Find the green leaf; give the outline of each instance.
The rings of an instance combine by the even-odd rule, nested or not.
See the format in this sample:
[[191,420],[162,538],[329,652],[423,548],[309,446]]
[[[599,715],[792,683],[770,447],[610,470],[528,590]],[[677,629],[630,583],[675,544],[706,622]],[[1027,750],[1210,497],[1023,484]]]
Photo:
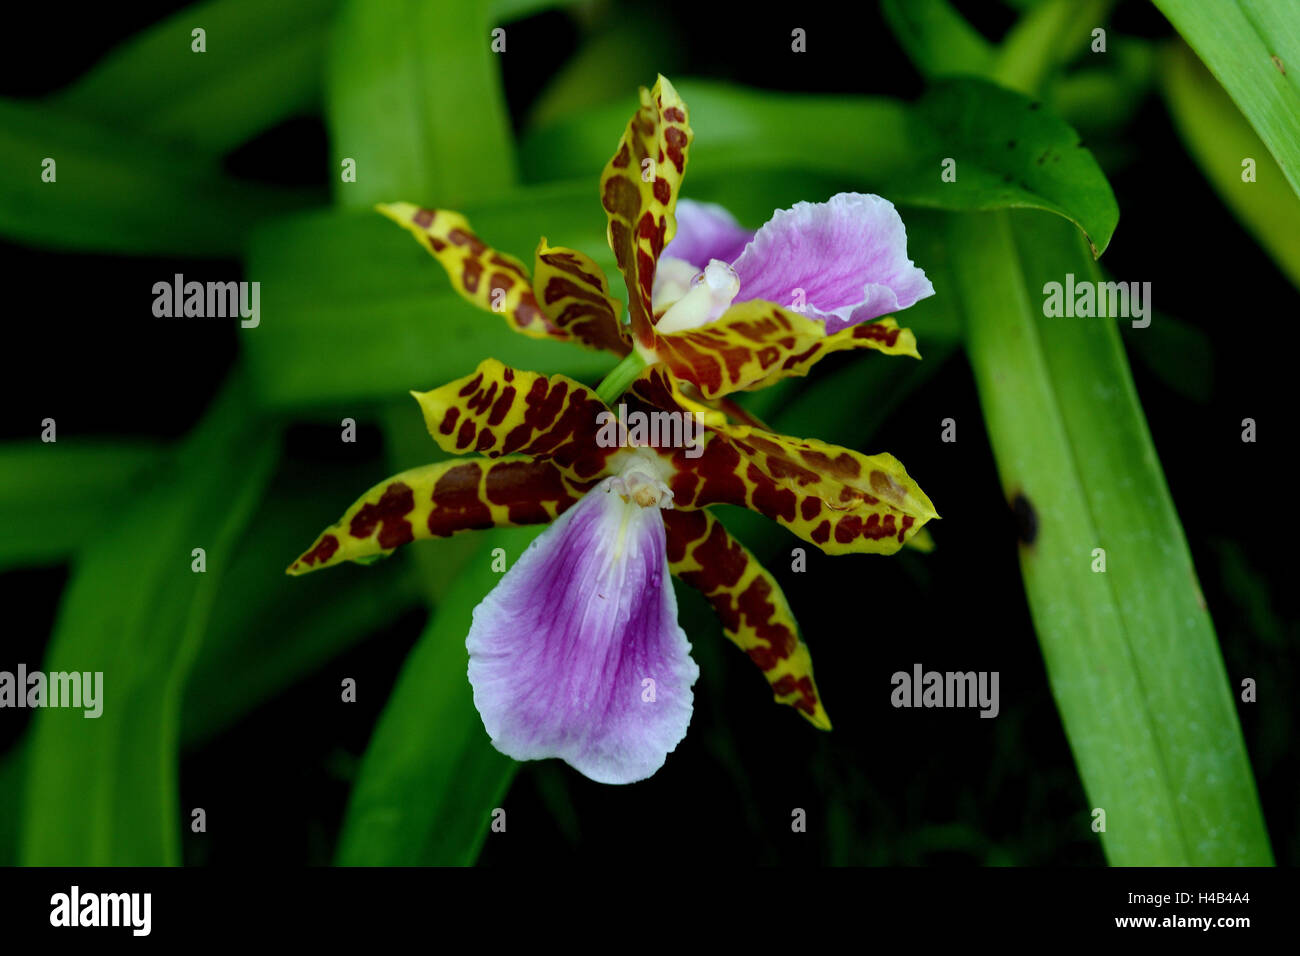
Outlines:
[[345,817],[337,858],[340,865],[469,865],[476,859],[496,810],[504,797],[517,765],[492,747],[476,711],[466,673],[468,657],[465,644],[473,609],[501,577],[492,570],[492,548],[503,547],[511,560],[516,560],[540,529],[497,529],[476,537],[480,547],[474,559],[460,572],[404,665],[365,754]]
[[882,12],[891,30],[911,61],[927,79],[962,74],[984,75],[992,68],[995,52],[994,47],[946,0],[882,0]]
[[[499,75],[500,54],[492,53],[489,6],[480,0],[433,4],[422,0],[345,0],[336,24],[327,72],[327,118],[331,136],[336,200],[347,208],[369,207],[379,202],[408,201],[431,206],[457,206],[508,187],[515,179],[513,143]],[[356,182],[343,182],[340,173],[344,159],[356,160]]]
[[[150,489],[137,495],[80,555],[65,593],[43,668],[48,672],[102,672],[102,714],[88,719],[80,709],[45,707],[34,714],[22,826],[21,861],[27,865],[165,865],[179,863],[182,819],[177,781],[180,698],[192,662],[201,644],[219,581],[241,529],[252,513],[275,459],[279,437],[254,417],[243,380],[236,376]],[[192,571],[192,549],[206,550],[206,573]]]
[[140,488],[147,474],[162,461],[162,449],[139,442],[86,442],[68,440],[48,443],[37,441],[0,444],[0,529],[0,570],[14,566],[47,564],[62,561],[98,534],[103,524],[114,515],[133,488]]
[[995,59],[990,78],[1008,87],[1027,93],[1038,92],[1054,72],[1087,44],[1093,30],[1103,26],[1115,0],[1046,0],[1025,12],[1004,39]]
[[1157,55],[1154,43],[1125,36],[1123,42],[1098,58],[1103,65],[1080,68],[1052,80],[1046,88],[1045,98],[1057,113],[1086,138],[1097,136],[1113,137],[1138,115],[1155,80]]
[[[1224,91],[1184,45],[1180,44],[1166,51],[1161,60],[1162,86],[1170,112],[1189,151],[1220,197],[1294,285],[1300,288],[1300,197],[1288,187],[1282,170]],[[1254,182],[1243,181],[1243,160],[1254,159]]]
[[[270,405],[302,407],[325,403],[387,402],[411,389],[427,389],[470,372],[486,354],[519,368],[597,379],[616,364],[613,356],[566,343],[531,339],[512,331],[501,318],[468,304],[453,291],[442,267],[403,231],[377,213],[319,213],[280,222],[258,231],[250,245],[249,276],[262,282],[262,323],[244,342],[260,398]],[[593,182],[504,195],[493,203],[468,205],[463,210],[483,240],[531,264],[539,236],[585,251],[613,275],[613,259],[604,238],[604,224]]]
[[[881,97],[799,95],[753,90],[729,84],[674,78],[675,85],[688,104],[695,136],[686,177],[686,195],[690,195],[691,183],[701,177],[730,176],[756,169],[790,168],[867,180],[905,167],[909,160],[905,106],[901,102]],[[638,101],[631,90],[617,101],[575,117],[568,117],[530,132],[519,147],[525,181],[578,178],[588,181],[595,196],[600,171],[611,157]],[[642,84],[649,85],[654,77],[646,77]]]
[[[950,227],[954,271],[969,333],[969,351],[1007,502],[1023,499],[1020,513],[1035,515],[1033,541],[1020,547],[1022,573],[1051,684],[1090,805],[1079,809],[1078,826],[1089,827],[1092,807],[1106,811],[1103,848],[1114,865],[1261,865],[1271,863],[1271,852],[1217,639],[1112,320],[1044,317],[1041,290],[1046,281],[1062,281],[1068,271],[1093,282],[1101,275],[1067,228],[1047,217],[1000,214],[953,216]],[[1095,571],[1099,548],[1104,549],[1105,573]]]
[[[909,139],[912,159],[905,173],[884,184],[881,193],[897,203],[958,211],[1028,208],[1050,211],[1075,223],[1088,238],[1095,257],[1107,247],[1118,220],[1118,207],[1105,174],[1075,132],[1038,102],[980,79],[965,78],[937,84],[913,109]],[[956,174],[954,181],[945,181],[941,174],[946,166]]]
[[[49,107],[0,100],[0,236],[35,245],[139,255],[226,256],[239,253],[246,233],[255,222],[312,204],[314,192],[282,190],[234,180],[221,172],[218,159],[207,153],[173,145],[108,124],[72,116]],[[42,181],[46,158],[54,160],[55,182]]]
[[[284,119],[314,110],[320,100],[326,34],[339,0],[211,0],[194,5],[135,35],[100,61],[91,71],[50,100],[56,108],[123,129],[129,129],[217,153],[231,149]],[[192,51],[192,29],[205,29],[205,52]]]
[[1292,5],[1271,0],[1153,0],[1219,81],[1272,154],[1296,194],[1300,196],[1300,22]]

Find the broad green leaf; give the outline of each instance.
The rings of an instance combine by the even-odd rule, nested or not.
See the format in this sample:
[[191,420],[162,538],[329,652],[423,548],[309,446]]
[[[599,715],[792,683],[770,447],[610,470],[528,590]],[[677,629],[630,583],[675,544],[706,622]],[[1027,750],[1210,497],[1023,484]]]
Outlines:
[[928,79],[959,74],[985,75],[992,67],[996,49],[946,0],[882,0],[882,12],[895,37],[913,64]]
[[[409,201],[424,205],[458,206],[470,200],[492,195],[515,179],[513,143],[499,75],[500,54],[493,53],[489,5],[482,0],[430,3],[425,0],[345,0],[334,30],[327,75],[327,118],[331,136],[336,200],[347,208],[369,207],[378,202]],[[356,182],[341,181],[342,164],[349,159],[356,161]]]
[[[1293,283],[1300,288],[1300,198],[1288,185],[1281,169],[1225,92],[1183,44],[1167,49],[1161,61],[1162,86],[1171,114],[1190,153],[1223,201]],[[1253,160],[1253,180],[1245,182],[1245,160]]]
[[969,351],[1006,499],[1019,504],[1023,534],[1033,540],[1020,546],[1021,567],[1050,682],[1090,804],[1079,808],[1078,827],[1090,827],[1093,807],[1106,811],[1106,830],[1100,836],[1109,861],[1117,865],[1261,865],[1271,863],[1271,853],[1223,662],[1188,551],[1128,369],[1113,320],[1044,317],[1042,286],[1069,273],[1094,281],[1101,275],[1068,229],[1047,217],[1000,213],[952,217],[953,268],[968,330]]
[[86,442],[69,439],[48,443],[37,441],[0,444],[0,543],[0,568],[60,562],[99,533],[101,527],[120,507],[132,489],[140,489],[148,473],[160,463],[164,454],[158,447],[134,441]]
[[1300,21],[1293,3],[1270,0],[1153,0],[1226,90],[1275,159],[1294,191],[1300,196]]
[[[46,707],[34,714],[21,835],[21,861],[29,865],[165,865],[179,863],[182,816],[178,793],[178,745],[181,696],[191,664],[202,643],[220,577],[272,469],[278,445],[277,435],[254,417],[243,379],[237,375],[150,488],[141,492],[84,548],[75,564],[42,669],[48,672],[103,672],[101,716],[86,718],[82,710]],[[194,572],[194,548],[206,549],[206,572]]]
[[[899,203],[959,211],[1023,208],[1042,209],[1071,220],[1087,235],[1095,257],[1105,251],[1120,215],[1114,195],[1099,165],[1069,126],[1036,101],[973,77],[939,83],[917,103],[912,113],[908,140],[912,145],[911,161],[906,172],[885,182],[881,193]],[[956,177],[949,182],[941,175],[946,168]]]
[[[320,100],[326,35],[339,0],[210,0],[191,6],[130,38],[64,91],[51,98],[52,106],[100,122],[215,152],[228,151],[284,119],[314,110]],[[193,29],[204,29],[205,52],[193,51]]]
[[[245,234],[256,221],[310,205],[316,196],[312,191],[288,191],[235,180],[222,173],[217,157],[103,123],[69,115],[52,107],[0,100],[0,237],[34,245],[140,255],[211,256],[234,255],[240,251]],[[47,158],[54,161],[54,181],[43,181]]]
[[[519,368],[598,379],[617,363],[612,356],[566,343],[532,339],[513,332],[499,316],[475,308],[454,293],[443,269],[403,231],[375,212],[316,213],[277,223],[257,232],[250,246],[248,275],[262,282],[262,323],[244,342],[261,400],[272,405],[299,406],[342,402],[389,401],[411,389],[427,389],[467,373],[487,354]],[[531,265],[538,238],[542,236],[592,255],[611,275],[614,271],[593,180],[587,183],[508,194],[491,204],[465,206],[463,211],[483,240]]]

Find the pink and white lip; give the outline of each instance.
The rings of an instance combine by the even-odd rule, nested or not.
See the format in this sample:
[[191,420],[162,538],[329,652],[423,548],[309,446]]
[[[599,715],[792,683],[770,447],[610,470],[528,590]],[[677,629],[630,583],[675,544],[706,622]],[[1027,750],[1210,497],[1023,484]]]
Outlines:
[[560,758],[591,779],[603,783],[631,783],[654,775],[685,735],[694,709],[692,689],[699,673],[686,635],[677,622],[677,608],[666,556],[666,533],[660,511],[671,506],[671,493],[660,479],[633,466],[617,477],[606,478],[555,521],[531,545],[474,612],[467,643],[470,659],[468,672],[476,706],[495,748],[517,760]]
[[799,202],[789,209],[779,210],[756,232],[748,232],[721,206],[680,199],[676,207],[677,231],[658,262],[652,296],[654,311],[662,315],[658,325],[665,332],[698,327],[717,319],[731,304],[758,299],[769,301],[824,322],[828,334],[907,308],[935,292],[930,281],[907,255],[906,229],[893,203],[873,194],[841,193],[822,203]]

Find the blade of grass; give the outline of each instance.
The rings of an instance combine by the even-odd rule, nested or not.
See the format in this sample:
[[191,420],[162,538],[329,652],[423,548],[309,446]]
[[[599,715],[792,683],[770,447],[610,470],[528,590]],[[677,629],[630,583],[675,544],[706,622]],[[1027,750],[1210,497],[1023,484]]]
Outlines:
[[[1267,865],[1271,853],[1217,641],[1112,320],[1043,318],[1038,289],[1070,271],[1094,281],[1099,274],[1073,235],[1046,218],[997,213],[953,216],[950,228],[955,274],[969,332],[969,351],[1004,491],[1036,516],[1032,543],[1021,544],[1022,571],[1049,678],[1091,807],[1106,811],[1102,845],[1112,865]],[[1097,547],[1105,550],[1105,573],[1094,572]]]

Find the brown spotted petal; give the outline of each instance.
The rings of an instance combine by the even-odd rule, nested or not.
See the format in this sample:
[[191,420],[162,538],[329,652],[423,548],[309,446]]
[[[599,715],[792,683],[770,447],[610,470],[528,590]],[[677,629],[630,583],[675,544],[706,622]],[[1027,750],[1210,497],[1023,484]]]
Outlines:
[[631,329],[634,339],[645,348],[654,347],[652,293],[657,262],[666,244],[672,240],[676,231],[674,212],[692,137],[687,108],[669,80],[661,75],[652,90],[640,89],[641,105],[626,129],[615,154],[601,175],[601,198],[608,217],[608,239],[628,288]]
[[575,482],[554,465],[518,456],[493,461],[464,459],[440,462],[402,472],[371,488],[333,525],[320,534],[312,546],[287,569],[287,574],[298,575],[340,563],[380,557],[411,541],[448,536],[463,531],[551,522],[590,488],[590,483]]
[[[540,304],[535,289],[544,288],[554,267],[549,267],[548,277],[532,280],[520,260],[489,247],[473,232],[465,216],[450,210],[421,208],[408,202],[377,205],[376,209],[404,228],[443,266],[454,289],[470,303],[502,316],[511,328],[530,337],[574,341],[593,348],[610,349],[625,355],[629,348],[622,341],[616,320],[610,323],[608,303],[604,314],[590,309],[579,312],[571,308],[572,301],[559,301],[553,309]],[[573,250],[555,249],[557,263],[565,264],[560,256]],[[613,316],[617,317],[617,302],[613,302]]]
[[453,454],[474,453],[494,457],[519,454],[551,460],[573,478],[587,480],[604,474],[610,457],[618,451],[618,447],[601,447],[599,414],[610,411],[592,390],[563,375],[550,376],[511,369],[494,358],[482,361],[474,374],[425,393],[412,393],[420,404],[430,434],[443,449]]
[[652,408],[689,412],[697,415],[702,425],[709,427],[726,424],[729,411],[714,406],[718,404],[704,399],[691,383],[675,378],[665,365],[657,364],[645,369],[633,384],[630,390],[631,395]]
[[827,553],[894,553],[929,520],[938,516],[930,500],[891,454],[868,455],[812,439],[797,439],[745,426],[722,425],[708,428],[702,454],[691,460],[679,449],[671,459],[676,472],[671,484],[676,509],[696,509],[719,503],[743,506],[768,516]]
[[631,351],[631,345],[621,326],[622,303],[611,296],[607,279],[602,269],[591,259],[577,250],[549,245],[543,236],[536,251],[533,283],[535,296],[544,312],[559,327],[589,346],[610,351],[621,356]]
[[919,357],[913,332],[899,327],[893,318],[856,325],[827,336],[824,324],[769,302],[753,300],[732,306],[717,320],[696,328],[661,334],[655,332],[654,356],[678,378],[695,386],[703,397],[710,399],[737,391],[759,389],[787,377],[806,375],[814,364],[829,353],[849,349],[869,348],[889,354]]
[[811,656],[799,636],[797,624],[776,579],[707,511],[668,510],[662,513],[667,532],[669,568],[675,576],[699,590],[713,606],[729,639],[744,651],[764,673],[778,702],[793,706],[818,728],[828,730],[832,727],[821,702],[813,676]]

